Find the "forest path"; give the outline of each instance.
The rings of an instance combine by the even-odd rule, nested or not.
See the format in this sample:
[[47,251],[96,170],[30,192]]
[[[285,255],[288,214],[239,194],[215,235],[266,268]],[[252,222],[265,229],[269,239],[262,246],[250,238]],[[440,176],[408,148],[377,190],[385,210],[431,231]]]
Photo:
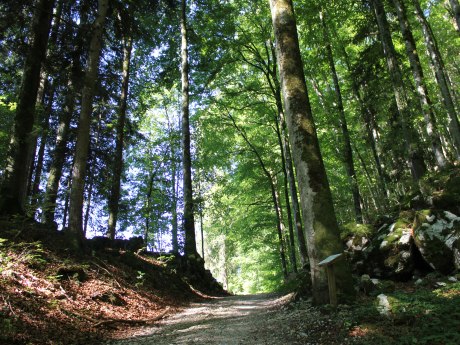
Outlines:
[[288,302],[289,296],[282,297],[266,294],[258,295],[234,296],[214,299],[192,304],[189,308],[182,312],[159,322],[154,326],[146,327],[138,331],[133,338],[121,340],[109,341],[109,345],[146,345],[150,344],[161,345],[184,344],[190,345],[199,344],[234,345],[245,344],[255,345],[261,344],[315,344],[315,342],[308,342],[305,338],[301,339],[291,330],[282,331],[282,323],[286,323],[285,308],[280,308]]

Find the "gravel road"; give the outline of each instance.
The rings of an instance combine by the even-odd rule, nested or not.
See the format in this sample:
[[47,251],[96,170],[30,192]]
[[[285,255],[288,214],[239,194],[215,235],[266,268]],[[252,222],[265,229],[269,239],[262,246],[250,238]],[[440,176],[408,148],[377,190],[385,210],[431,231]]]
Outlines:
[[193,304],[183,312],[158,322],[155,326],[145,327],[138,331],[133,338],[108,342],[112,345],[145,345],[150,344],[161,345],[184,344],[190,345],[197,344],[220,344],[224,345],[249,344],[279,344],[273,341],[273,334],[269,335],[269,339],[260,339],[260,330],[265,328],[267,320],[271,311],[284,304],[287,298],[280,298],[276,296],[263,294],[261,295],[233,296],[222,298],[217,298],[203,302]]

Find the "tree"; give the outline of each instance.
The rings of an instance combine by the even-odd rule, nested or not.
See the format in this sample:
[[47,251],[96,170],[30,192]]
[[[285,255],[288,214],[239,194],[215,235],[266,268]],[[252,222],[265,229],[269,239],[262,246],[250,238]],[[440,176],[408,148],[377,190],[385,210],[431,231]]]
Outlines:
[[444,154],[442,150],[442,146],[431,101],[428,94],[428,90],[425,83],[424,75],[418,54],[416,44],[407,18],[405,5],[402,0],[393,0],[396,10],[401,30],[405,43],[407,56],[408,56],[416,86],[417,93],[426,125],[426,130],[437,164],[441,169],[445,167],[446,161]]
[[[313,296],[315,303],[327,303],[327,283],[325,273],[318,267],[318,263],[329,255],[341,252],[341,246],[338,227],[334,211],[331,194],[317,138],[304,76],[293,5],[291,0],[270,0],[270,5],[275,36],[280,76],[285,106],[287,123],[297,176],[305,230],[307,239],[312,281]],[[350,272],[343,261],[338,272],[338,284],[341,291],[346,294],[353,294],[352,281]]]
[[418,181],[425,173],[425,169],[423,161],[418,152],[417,146],[413,138],[411,122],[407,94],[404,86],[402,74],[397,57],[396,51],[392,39],[390,30],[382,0],[372,0],[372,3],[378,27],[383,49],[387,62],[388,71],[392,82],[394,95],[398,113],[397,124],[400,128],[401,133],[404,143],[404,155],[414,181]]
[[124,134],[126,118],[130,72],[130,64],[132,48],[132,34],[129,22],[132,19],[121,11],[119,19],[122,27],[123,56],[122,77],[122,84],[119,105],[115,154],[115,159],[113,165],[113,170],[112,183],[108,206],[109,206],[108,237],[113,240],[115,237],[116,225],[117,221],[120,195],[121,176],[123,167],[123,158]]
[[189,103],[189,74],[187,33],[188,31],[186,18],[187,0],[182,0],[181,5],[181,63],[182,93],[182,138],[183,192],[184,206],[183,225],[185,233],[185,246],[184,250],[186,256],[192,259],[198,255],[196,248],[194,216],[193,198],[192,177],[191,154],[191,145]]
[[90,136],[89,130],[93,105],[92,105],[94,94],[102,44],[102,36],[107,13],[109,0],[98,0],[98,13],[93,25],[92,35],[90,44],[88,66],[85,75],[84,85],[82,93],[82,99],[76,147],[74,164],[72,172],[72,182],[70,196],[70,205],[69,228],[74,238],[80,241],[83,239],[83,225],[82,212],[87,161]]
[[27,185],[30,169],[31,146],[29,141],[35,120],[35,109],[40,77],[40,72],[43,60],[45,59],[48,40],[51,24],[51,16],[55,1],[53,0],[39,0],[34,11],[31,29],[30,39],[30,43],[25,62],[24,69],[15,117],[13,134],[10,145],[6,168],[0,191],[0,214],[4,214],[25,213]]
[[456,158],[460,160],[460,126],[453,98],[449,86],[448,77],[445,71],[443,60],[438,48],[436,40],[430,25],[427,20],[418,0],[412,0],[415,10],[416,16],[422,28],[423,36],[431,64],[435,73],[436,80],[439,88],[443,103],[449,119],[449,130],[453,147],[456,151]]
[[326,53],[333,81],[340,126],[342,132],[343,150],[342,148],[343,159],[350,183],[353,197],[355,216],[356,222],[361,223],[363,221],[361,205],[361,198],[354,163],[350,137],[343,102],[342,94],[336,69],[334,59],[331,42],[324,13],[322,9],[320,12],[320,16],[326,48]]

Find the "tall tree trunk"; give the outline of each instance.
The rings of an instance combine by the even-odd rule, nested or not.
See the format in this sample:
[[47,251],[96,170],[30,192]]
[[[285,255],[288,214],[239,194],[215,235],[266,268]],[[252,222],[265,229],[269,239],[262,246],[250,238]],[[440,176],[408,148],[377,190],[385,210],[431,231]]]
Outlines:
[[37,155],[35,167],[35,173],[31,190],[32,200],[31,204],[33,206],[34,210],[38,204],[40,189],[40,185],[43,167],[45,150],[49,129],[49,123],[52,111],[52,105],[54,101],[55,89],[55,84],[50,85],[49,97],[47,106],[45,110],[45,114],[41,130],[41,136],[39,148]]
[[[283,219],[281,203],[278,192],[276,186],[275,180],[271,174],[263,167],[266,175],[269,180],[270,185],[271,189],[273,203],[276,215],[277,223],[277,231],[279,243],[279,249],[282,267],[284,279],[288,279],[288,269],[286,257],[286,250],[285,246],[284,233],[285,233]],[[295,249],[292,246],[291,249]],[[295,261],[292,262],[295,264]]]
[[460,6],[458,0],[449,0],[452,10],[453,17],[455,21],[455,26],[456,30],[460,33]]
[[89,160],[88,165],[88,171],[90,171],[88,178],[87,185],[88,185],[87,190],[87,197],[85,202],[86,206],[84,214],[83,227],[83,236],[85,237],[87,233],[88,224],[90,216],[92,198],[94,183],[94,178],[95,174],[91,172],[95,167],[97,160],[95,155],[98,150],[99,146],[99,142],[101,130],[101,114],[102,113],[98,112],[97,119],[97,129],[95,135],[93,154],[92,158],[87,160]]
[[[271,13],[276,42],[278,61],[290,140],[296,169],[305,231],[307,239],[312,281],[312,290],[315,303],[327,303],[328,299],[326,274],[317,264],[331,254],[341,253],[343,249],[341,243],[330,190],[320,150],[313,119],[304,76],[292,0],[270,0]],[[353,283],[350,271],[345,261],[341,261],[338,265],[336,272],[338,289],[341,293],[350,296],[354,295]]]
[[45,58],[48,40],[51,24],[51,16],[55,0],[38,0],[32,20],[30,43],[25,62],[23,74],[14,123],[14,130],[7,159],[7,163],[2,184],[0,190],[0,214],[10,214],[19,213],[23,214],[25,210],[28,179],[30,170],[31,145],[29,141],[32,132],[35,119],[35,110],[37,95],[40,79],[40,72],[42,63]]
[[[36,124],[40,129],[31,139],[31,144],[33,148],[30,153],[30,159],[33,165],[36,148],[37,144],[38,134],[40,134],[40,145],[36,154],[35,165],[31,171],[29,194],[32,198],[31,203],[32,209],[36,209],[38,205],[38,195],[40,191],[39,187],[43,168],[44,156],[49,129],[49,122],[52,111],[56,88],[55,82],[47,77],[51,75],[56,79],[56,70],[50,65],[48,69],[45,64],[42,64],[41,80],[37,97],[37,105],[43,105],[43,110],[41,116],[37,116]],[[49,51],[54,49],[55,51],[61,24],[61,19],[63,8],[63,0],[57,1],[50,37],[48,43],[48,47],[45,60],[48,59]],[[34,175],[33,182],[31,176]],[[47,100],[45,96],[49,96]]]
[[285,167],[282,171],[285,171],[285,179],[287,178],[289,186],[289,190],[291,198],[294,218],[294,223],[296,232],[301,263],[303,268],[307,266],[309,262],[306,242],[303,229],[299,203],[291,152],[282,101],[281,90],[281,86],[278,77],[276,52],[272,41],[267,49],[271,53],[273,66],[270,66],[270,62],[266,63],[267,68],[266,77],[275,100],[278,114],[279,126],[281,128],[282,152],[282,157],[284,157]]
[[191,154],[191,140],[189,114],[189,76],[188,51],[186,13],[187,4],[186,0],[182,0],[181,7],[181,56],[182,94],[182,148],[183,152],[182,156],[183,162],[183,190],[184,206],[183,225],[185,233],[185,245],[184,252],[187,257],[195,258],[198,254],[196,248],[193,196],[192,179]]
[[[69,174],[65,184],[67,188],[66,187],[65,196],[63,215],[63,219],[62,223],[63,229],[66,228],[67,221],[69,213],[70,194],[71,184],[71,175]],[[73,164],[72,162],[72,166],[73,168]]]
[[92,105],[96,83],[101,50],[102,50],[102,36],[107,13],[109,0],[99,0],[98,5],[98,13],[93,25],[93,30],[90,45],[88,67],[86,72],[83,90],[79,125],[77,137],[74,166],[72,173],[72,185],[70,195],[69,229],[75,239],[79,242],[83,239],[83,235],[82,212],[87,161],[90,138],[90,127],[91,121]]
[[[148,242],[148,236],[150,232],[150,228],[151,206],[151,198],[153,191],[154,175],[153,168],[149,173],[149,181],[147,193],[146,198],[146,204],[145,221],[144,238],[144,242],[147,246]],[[155,246],[154,242],[153,244],[153,248]]]
[[123,76],[118,117],[116,142],[115,157],[114,161],[111,191],[108,204],[109,209],[108,232],[108,237],[113,240],[115,237],[116,226],[118,215],[121,181],[121,176],[123,168],[124,129],[126,120],[126,116],[128,93],[130,70],[130,64],[132,48],[132,40],[129,28],[127,33],[123,38]]
[[178,236],[178,222],[177,205],[178,197],[177,195],[179,179],[177,176],[178,171],[177,171],[175,162],[173,164],[172,179],[172,200],[171,204],[172,218],[172,249],[173,253],[177,255],[179,253]]
[[410,169],[413,180],[418,181],[423,175],[425,171],[421,167],[424,165],[419,162],[421,158],[417,153],[417,148],[415,144],[412,140],[410,118],[407,96],[404,86],[402,75],[397,58],[397,54],[393,44],[389,26],[382,0],[372,0],[372,2],[384,52],[386,58],[388,71],[392,82],[395,99],[398,112],[398,117],[397,121],[401,128],[404,145],[404,153],[405,159]]
[[417,19],[422,27],[423,35],[432,66],[434,71],[437,83],[439,87],[443,103],[449,118],[449,130],[453,146],[456,151],[456,155],[457,159],[460,159],[460,127],[453,99],[449,87],[448,78],[444,68],[443,61],[437,45],[437,43],[431,28],[425,16],[418,0],[413,0],[413,2]]
[[288,181],[288,175],[287,171],[285,155],[285,151],[283,145],[282,136],[279,123],[277,116],[276,116],[275,120],[277,137],[280,148],[281,156],[281,166],[283,174],[283,183],[284,197],[286,205],[286,210],[288,223],[289,239],[288,243],[289,247],[289,251],[290,259],[292,266],[293,272],[298,272],[295,246],[294,233],[294,225],[292,220],[293,218],[289,194]]
[[[72,59],[68,78],[66,91],[63,108],[59,114],[59,122],[56,135],[56,140],[54,150],[52,154],[53,159],[51,162],[46,188],[44,204],[44,219],[45,223],[54,223],[57,195],[63,168],[65,163],[70,124],[75,108],[78,95],[78,90],[82,89],[81,82],[82,67],[80,60],[83,53],[84,37],[84,26],[87,22],[89,2],[85,0],[80,12],[80,27],[78,28],[75,48],[72,53]],[[69,26],[67,34],[71,35],[74,31],[73,26]]]
[[446,164],[446,160],[443,152],[439,134],[436,123],[436,119],[433,110],[432,105],[425,82],[422,68],[418,54],[416,44],[407,17],[405,5],[402,0],[393,0],[396,10],[403,38],[405,42],[406,49],[416,86],[416,89],[419,99],[426,126],[426,130],[436,162],[439,168],[444,168]]
[[165,105],[164,109],[166,114],[168,130],[168,135],[170,151],[171,173],[171,193],[170,197],[171,201],[171,206],[170,211],[172,216],[171,223],[172,228],[171,231],[171,239],[172,253],[177,255],[179,253],[178,236],[178,224],[177,203],[178,199],[177,192],[179,188],[178,184],[179,182],[179,177],[177,176],[179,169],[177,168],[178,162],[176,155],[176,147],[174,122],[174,118],[175,117],[171,118],[166,105]]
[[343,149],[342,147],[343,160],[348,177],[353,198],[355,218],[356,222],[361,223],[363,222],[361,203],[361,198],[354,163],[350,136],[346,119],[341,90],[336,70],[330,37],[324,16],[324,12],[320,11],[320,16],[326,48],[326,53],[334,85],[334,89],[337,103],[337,109],[339,116],[339,121],[342,133]]

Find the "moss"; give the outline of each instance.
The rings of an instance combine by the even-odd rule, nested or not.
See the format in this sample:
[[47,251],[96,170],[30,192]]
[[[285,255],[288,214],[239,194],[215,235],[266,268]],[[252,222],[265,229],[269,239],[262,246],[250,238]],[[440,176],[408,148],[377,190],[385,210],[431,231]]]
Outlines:
[[340,226],[340,236],[342,240],[346,239],[348,236],[357,235],[363,237],[370,237],[374,231],[372,225],[368,224],[363,224],[352,222],[344,224]]
[[398,220],[399,221],[407,223],[411,223],[414,217],[415,213],[415,211],[413,210],[404,210],[406,211],[402,211],[399,213]]

